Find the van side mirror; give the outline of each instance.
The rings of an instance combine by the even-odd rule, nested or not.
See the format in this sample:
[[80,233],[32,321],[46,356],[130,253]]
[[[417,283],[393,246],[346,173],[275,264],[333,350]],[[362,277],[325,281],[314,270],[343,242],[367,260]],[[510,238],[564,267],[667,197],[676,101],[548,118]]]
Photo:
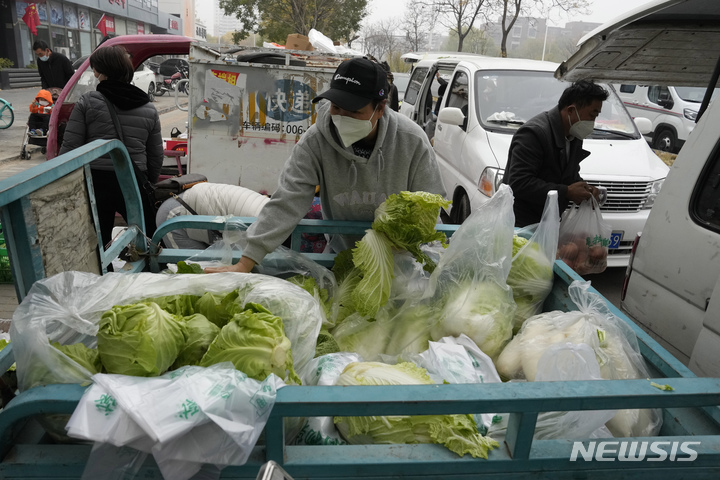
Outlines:
[[674,103],[668,91],[663,91],[665,92],[661,92],[658,98],[658,105],[659,105],[667,109],[672,109],[674,105]]
[[466,120],[466,116],[465,115],[460,108],[454,107],[445,107],[439,111],[438,120],[440,122],[446,124],[459,126],[463,126]]
[[634,117],[634,122],[640,133],[644,135],[648,134],[652,132],[652,122],[648,118],[642,117]]

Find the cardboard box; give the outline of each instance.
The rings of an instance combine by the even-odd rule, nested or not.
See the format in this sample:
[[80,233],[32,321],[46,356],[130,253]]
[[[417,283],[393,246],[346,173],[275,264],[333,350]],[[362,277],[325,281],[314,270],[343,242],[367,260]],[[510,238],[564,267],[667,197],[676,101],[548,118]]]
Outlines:
[[285,49],[311,51],[315,49],[310,42],[308,37],[304,35],[298,34],[291,34],[287,36]]

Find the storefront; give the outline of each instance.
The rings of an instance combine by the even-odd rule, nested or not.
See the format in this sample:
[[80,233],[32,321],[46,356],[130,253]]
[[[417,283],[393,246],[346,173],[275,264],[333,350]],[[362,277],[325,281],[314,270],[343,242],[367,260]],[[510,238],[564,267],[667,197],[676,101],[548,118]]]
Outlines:
[[122,35],[142,35],[154,33],[180,34],[182,30],[182,19],[158,10],[158,0],[82,0],[72,1],[40,0],[35,2],[40,22],[37,26],[37,36],[33,35],[23,19],[26,9],[31,2],[12,1],[0,2],[0,15],[3,31],[0,41],[0,58],[8,58],[13,61],[16,67],[25,67],[36,61],[31,45],[38,40],[43,40],[48,43],[53,51],[64,53],[72,62],[91,53],[103,39],[103,31],[109,34]]

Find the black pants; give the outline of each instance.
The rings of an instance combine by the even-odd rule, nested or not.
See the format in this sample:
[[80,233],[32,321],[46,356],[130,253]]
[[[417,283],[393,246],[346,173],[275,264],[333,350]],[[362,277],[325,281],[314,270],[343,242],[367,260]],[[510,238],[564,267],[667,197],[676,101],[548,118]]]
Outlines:
[[[91,169],[92,175],[94,194],[96,199],[102,240],[104,245],[108,245],[112,239],[112,230],[114,225],[116,212],[120,214],[125,220],[127,217],[125,202],[116,175],[114,171],[108,171]],[[153,207],[149,205],[142,193],[142,188],[139,186],[143,202],[143,210],[145,221],[146,236],[151,237],[156,230],[155,219],[155,213]],[[139,185],[145,182],[145,178],[138,178]],[[140,172],[143,176],[145,172]]]
[[28,126],[30,130],[34,130],[40,128],[46,131],[49,126],[50,114],[45,114],[31,113],[28,120]]

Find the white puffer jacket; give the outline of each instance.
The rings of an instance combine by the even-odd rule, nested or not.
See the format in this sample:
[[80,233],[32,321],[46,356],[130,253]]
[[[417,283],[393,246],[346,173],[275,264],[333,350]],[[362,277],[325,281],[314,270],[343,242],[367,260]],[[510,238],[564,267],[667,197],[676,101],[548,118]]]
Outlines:
[[[180,195],[183,201],[200,215],[257,217],[269,198],[252,190],[235,185],[206,183],[199,183]],[[189,211],[175,200],[171,198],[164,202],[157,213],[156,221],[159,226],[168,219],[183,215],[192,215]],[[188,229],[185,232],[188,238],[210,245],[211,241],[207,230]],[[180,248],[172,238],[172,232],[166,236],[166,244],[176,248]]]

